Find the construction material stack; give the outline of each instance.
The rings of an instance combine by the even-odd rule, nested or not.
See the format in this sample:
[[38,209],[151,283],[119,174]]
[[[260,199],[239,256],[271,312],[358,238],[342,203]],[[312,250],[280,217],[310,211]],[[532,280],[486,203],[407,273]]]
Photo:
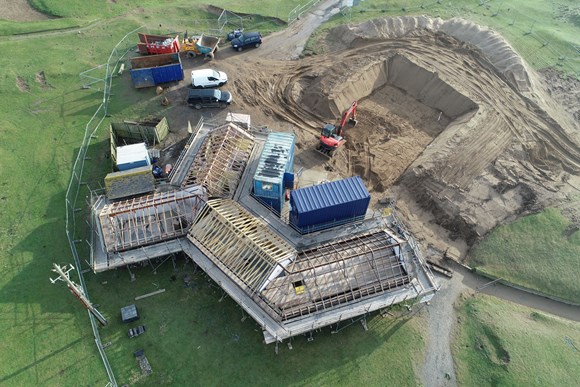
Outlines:
[[179,36],[159,35],[152,35],[148,34],[138,33],[140,43],[137,44],[138,51],[143,55],[152,55],[163,54],[178,53],[180,50]]

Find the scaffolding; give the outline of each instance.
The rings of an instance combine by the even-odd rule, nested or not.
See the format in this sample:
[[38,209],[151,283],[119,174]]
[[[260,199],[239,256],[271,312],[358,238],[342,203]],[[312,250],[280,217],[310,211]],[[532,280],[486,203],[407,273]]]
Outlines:
[[94,239],[91,260],[93,270],[100,271],[136,264],[153,264],[163,258],[183,251],[262,327],[266,344],[276,342],[354,318],[363,321],[368,313],[412,300],[427,301],[436,290],[432,278],[407,242],[407,236],[388,229],[386,224],[373,218],[361,220],[361,224],[342,231],[290,236],[293,232],[289,225],[274,226],[271,218],[259,216],[251,207],[246,207],[232,198],[235,192],[246,189],[260,144],[254,137],[233,123],[199,129],[192,134],[172,182],[178,191],[163,192],[113,203],[103,198],[93,200]]
[[153,194],[116,202],[104,205],[98,216],[103,242],[108,253],[118,252],[180,237],[186,234],[197,212],[202,206],[205,200],[205,195],[202,187],[197,186],[181,191],[159,192]]
[[246,291],[251,294],[258,292],[269,279],[282,273],[295,257],[296,253],[294,249],[264,223],[241,207],[237,202],[225,199],[214,199],[208,201],[206,205],[198,214],[188,235],[188,239],[217,264],[221,266],[233,276],[238,284]]
[[403,255],[402,245],[403,241],[383,230],[341,239],[296,252],[293,247],[264,223],[252,215],[232,200],[213,199],[198,213],[187,238],[227,274],[275,320],[282,323],[293,319],[318,313],[382,294],[409,284],[412,279]]
[[345,304],[382,294],[396,288],[407,285],[412,279],[407,270],[402,254],[401,242],[384,231],[379,231],[330,242],[298,252],[296,259],[287,268],[288,275],[274,279],[261,293],[261,297],[276,310],[280,310],[280,319],[284,321],[338,307]]
[[197,184],[203,186],[207,191],[209,196],[227,198],[232,198],[246,166],[254,145],[254,137],[234,124],[230,123],[219,127],[209,133],[202,144],[193,161],[181,186],[186,187]]

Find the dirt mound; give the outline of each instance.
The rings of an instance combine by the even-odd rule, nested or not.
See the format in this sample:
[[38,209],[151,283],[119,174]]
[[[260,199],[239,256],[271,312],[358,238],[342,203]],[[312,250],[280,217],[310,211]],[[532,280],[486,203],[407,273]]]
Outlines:
[[[355,100],[359,101],[359,125],[345,128],[346,146],[332,159],[309,157],[311,167],[330,172],[330,179],[360,174],[376,197],[386,191],[398,198],[402,209],[414,209],[412,215],[431,223],[420,226],[438,230],[425,232],[433,245],[447,237],[440,232],[442,226],[456,245],[472,244],[496,226],[524,214],[539,210],[544,206],[558,204],[580,189],[580,140],[572,122],[549,94],[549,90],[504,41],[492,31],[457,19],[446,21],[421,17],[403,17],[376,20],[355,26],[342,26],[328,32],[328,46],[320,50],[328,54],[311,56],[297,61],[272,61],[268,50],[255,50],[250,54],[219,61],[219,69],[235,75],[229,85],[236,101],[236,110],[252,113],[252,120],[276,130],[293,130],[297,136],[297,156],[314,153],[322,125],[326,122],[336,123],[342,112]],[[278,46],[277,35],[267,40],[272,47]],[[286,44],[297,45],[291,36],[284,36]],[[417,215],[418,206],[425,212],[425,216]],[[238,65],[243,58],[245,66]]]
[[33,8],[27,0],[0,0],[0,19],[22,22],[44,20],[52,18],[51,16],[42,13]]
[[399,39],[425,30],[434,33],[441,33],[454,38],[461,42],[472,45],[480,49],[488,61],[522,92],[530,90],[531,84],[528,75],[529,70],[524,62],[510,45],[500,35],[489,29],[465,20],[456,18],[448,20],[434,19],[423,16],[403,16],[391,18],[377,19],[353,26],[345,25],[337,28],[336,35],[340,37],[340,44],[351,47],[359,45],[361,40],[372,40]]

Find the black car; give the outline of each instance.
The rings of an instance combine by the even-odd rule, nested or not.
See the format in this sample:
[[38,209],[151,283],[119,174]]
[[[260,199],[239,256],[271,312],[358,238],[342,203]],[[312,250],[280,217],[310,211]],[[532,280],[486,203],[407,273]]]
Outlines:
[[242,51],[245,47],[259,47],[262,43],[262,35],[258,32],[250,32],[246,33],[243,33],[239,36],[231,41],[232,47],[238,51]]
[[189,106],[197,109],[201,109],[203,107],[224,107],[231,104],[232,100],[231,93],[223,90],[211,89],[193,89],[189,91],[187,102]]

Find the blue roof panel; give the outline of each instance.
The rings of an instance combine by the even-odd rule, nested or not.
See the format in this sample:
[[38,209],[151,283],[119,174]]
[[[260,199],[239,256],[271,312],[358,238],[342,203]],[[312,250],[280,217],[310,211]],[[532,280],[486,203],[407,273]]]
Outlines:
[[334,206],[338,206],[364,199],[370,199],[370,195],[360,176],[353,177],[328,183],[297,189],[291,192],[293,210],[300,214]]

